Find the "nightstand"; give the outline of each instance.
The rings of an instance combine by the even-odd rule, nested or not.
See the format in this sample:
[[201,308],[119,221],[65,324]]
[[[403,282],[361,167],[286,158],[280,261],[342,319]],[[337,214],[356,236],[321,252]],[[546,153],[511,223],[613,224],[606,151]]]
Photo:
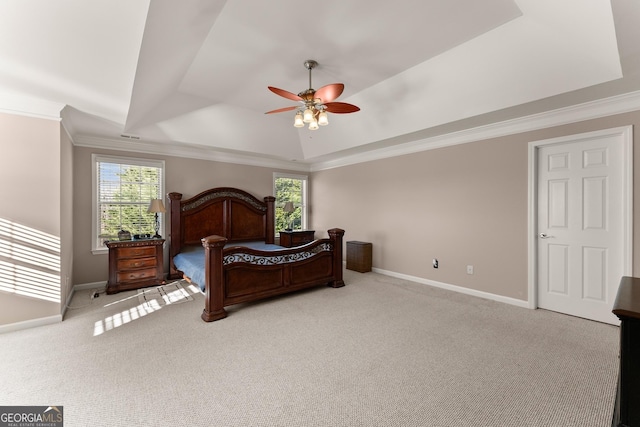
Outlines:
[[294,230],[290,231],[279,231],[280,239],[280,246],[287,247],[287,248],[304,245],[305,244],[311,242],[315,239],[314,235],[315,231],[313,230]]
[[151,286],[158,286],[164,284],[163,249],[164,239],[149,239],[147,240],[113,241],[105,243],[109,249],[109,277],[106,290],[107,294],[111,294],[126,290],[131,290]]

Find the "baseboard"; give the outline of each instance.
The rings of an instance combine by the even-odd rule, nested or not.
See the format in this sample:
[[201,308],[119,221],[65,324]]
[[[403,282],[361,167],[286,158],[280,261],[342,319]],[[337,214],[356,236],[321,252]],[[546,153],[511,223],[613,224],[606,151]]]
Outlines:
[[373,268],[372,271],[381,274],[435,287],[461,293],[477,297],[491,300],[516,306],[524,308],[530,308],[528,301],[521,300],[504,296],[458,286],[422,278],[394,272],[377,268]]
[[106,287],[107,282],[106,281],[103,281],[99,282],[94,282],[75,285],[73,286],[73,290],[76,291],[82,290],[101,289],[105,289]]
[[0,334],[10,332],[32,328],[51,324],[60,323],[62,320],[62,314],[58,314],[56,315],[23,321],[9,324],[5,325],[0,325]]
[[0,326],[0,334],[20,330],[51,324],[62,322],[71,301],[76,290],[93,289],[104,289],[106,286],[106,281],[102,282],[97,282],[78,285],[74,285],[71,290],[62,309],[61,314],[57,315],[23,321]]

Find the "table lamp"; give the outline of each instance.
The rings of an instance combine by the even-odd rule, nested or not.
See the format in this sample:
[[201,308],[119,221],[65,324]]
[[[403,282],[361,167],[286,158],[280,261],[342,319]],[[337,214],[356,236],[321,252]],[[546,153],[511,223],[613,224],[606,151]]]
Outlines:
[[164,213],[166,212],[165,208],[161,199],[152,199],[148,209],[148,213],[155,213],[155,234],[152,238],[162,238],[159,234],[160,222],[159,224],[158,213]]

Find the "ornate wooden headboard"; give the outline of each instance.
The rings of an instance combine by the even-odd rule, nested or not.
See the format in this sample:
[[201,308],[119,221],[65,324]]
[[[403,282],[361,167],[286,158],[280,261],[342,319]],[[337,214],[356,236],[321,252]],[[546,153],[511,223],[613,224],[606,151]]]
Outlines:
[[208,190],[186,200],[182,200],[182,194],[174,192],[168,194],[171,215],[170,226],[170,255],[171,259],[180,252],[183,247],[189,245],[201,245],[201,239],[211,235],[217,235],[227,238],[229,242],[262,241],[266,243],[274,243],[275,238],[274,207],[275,198],[271,196],[264,197],[264,202],[242,190],[226,187],[221,187]]

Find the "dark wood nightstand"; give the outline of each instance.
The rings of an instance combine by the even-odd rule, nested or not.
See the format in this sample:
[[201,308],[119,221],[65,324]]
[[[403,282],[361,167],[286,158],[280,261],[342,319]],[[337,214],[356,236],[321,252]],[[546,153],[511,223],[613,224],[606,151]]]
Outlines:
[[280,239],[280,246],[286,247],[288,248],[302,245],[311,242],[315,239],[314,235],[315,231],[313,230],[294,230],[290,231],[279,231]]
[[150,239],[148,240],[114,241],[105,243],[109,249],[109,277],[106,290],[107,294],[111,294],[126,290],[131,290],[151,286],[158,286],[164,284],[163,249],[164,239]]

